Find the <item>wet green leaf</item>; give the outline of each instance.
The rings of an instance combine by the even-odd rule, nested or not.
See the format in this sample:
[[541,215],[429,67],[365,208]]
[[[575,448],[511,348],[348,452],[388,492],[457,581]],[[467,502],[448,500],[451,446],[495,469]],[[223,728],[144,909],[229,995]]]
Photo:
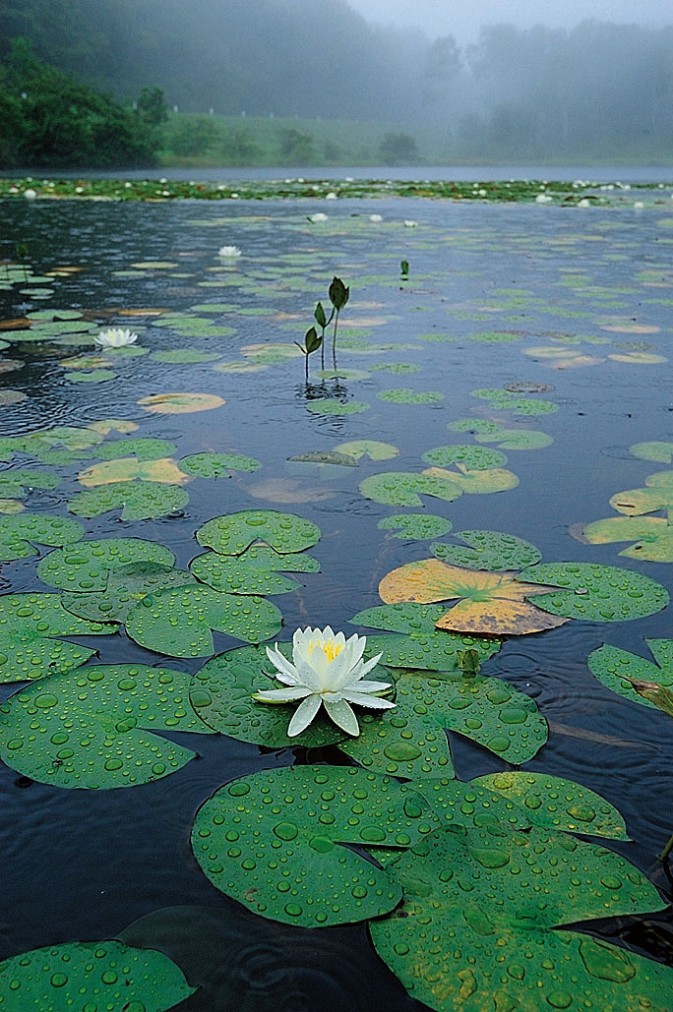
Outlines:
[[61,546],[79,541],[84,535],[84,528],[80,523],[74,520],[35,513],[25,513],[15,516],[8,516],[0,519],[0,560],[5,561],[31,557],[38,554],[35,544],[54,546]]
[[85,541],[50,552],[38,565],[38,576],[43,582],[62,589],[83,592],[106,590],[109,572],[133,563],[144,562],[157,563],[172,569],[176,558],[170,550],[156,543],[136,538],[116,538]]
[[113,510],[121,510],[121,520],[138,520],[156,518],[177,513],[189,502],[189,494],[179,486],[135,479],[128,481],[115,482],[75,494],[68,502],[68,510],[76,515],[88,518],[96,517]]
[[232,453],[220,453],[202,452],[183,457],[180,461],[180,466],[187,474],[197,477],[216,479],[230,477],[233,471],[254,472],[261,466],[260,461],[254,458],[240,454]]
[[301,584],[281,574],[285,572],[315,573],[320,571],[320,563],[310,556],[296,553],[279,554],[267,545],[249,547],[246,552],[238,556],[223,556],[210,551],[192,560],[190,569],[197,579],[216,590],[234,594],[267,596],[286,593],[296,590]]
[[0,963],[0,988],[3,1012],[25,1012],[29,1009],[49,1010],[104,1007],[138,1012],[142,1009],[163,1012],[172,1008],[195,992],[195,988],[190,987],[180,969],[165,955],[157,950],[132,947],[117,941],[106,940],[99,942],[72,942],[23,952]]
[[220,593],[207,586],[188,586],[168,589],[144,597],[129,614],[126,624],[127,634],[143,647],[174,657],[199,657],[213,654],[215,649],[211,629],[245,642],[262,642],[277,634],[281,626],[282,616],[277,607],[263,598]]
[[369,405],[365,402],[353,400],[347,401],[343,401],[337,398],[321,398],[306,402],[306,409],[314,414],[323,415],[333,415],[338,416],[355,414],[360,413],[368,409]]
[[391,444],[374,440],[356,440],[339,444],[334,448],[338,452],[350,456],[359,461],[364,457],[366,457],[371,460],[381,460],[392,459],[399,454],[399,449]]
[[137,438],[121,439],[103,443],[95,449],[95,456],[101,460],[110,461],[121,458],[133,456],[140,461],[148,461],[169,456],[175,452],[176,444],[165,439],[141,437]]
[[632,455],[640,459],[669,464],[673,463],[673,442],[667,441],[650,441],[638,443],[631,445],[629,449]]
[[441,402],[445,397],[441,392],[433,391],[415,391],[409,388],[396,388],[380,391],[377,395],[379,399],[389,403],[398,404],[433,404]]
[[599,622],[628,620],[647,616],[662,610],[669,602],[668,592],[662,585],[643,575],[621,568],[588,563],[565,563],[561,562],[536,565],[528,568],[519,575],[522,580],[538,582],[558,586],[558,590],[536,598],[537,606],[554,615]]
[[673,528],[667,519],[654,517],[622,516],[596,521],[586,525],[582,531],[583,537],[591,544],[607,544],[629,541],[636,542],[618,553],[621,556],[659,562],[673,562]]
[[[285,923],[314,927],[355,922],[387,913],[397,905],[402,895],[401,886],[392,883],[387,872],[344,845],[408,847],[431,828],[432,820],[427,818],[427,807],[420,795],[405,794],[395,780],[352,767],[304,766],[262,771],[234,781],[221,788],[198,811],[192,832],[192,849],[201,868],[215,886],[254,912]],[[274,805],[277,798],[285,798],[285,805]]]
[[646,639],[645,641],[653,656],[655,663],[647,659],[617,647],[606,644],[590,653],[588,660],[589,667],[594,676],[610,690],[635,703],[650,707],[657,708],[656,702],[638,692],[634,687],[634,682],[645,682],[666,689],[673,689],[673,639]]
[[462,493],[462,489],[451,473],[445,472],[441,477],[411,472],[383,472],[364,479],[359,486],[361,494],[366,498],[382,504],[397,506],[423,506],[421,496],[424,495],[450,502],[458,498]]
[[499,451],[483,447],[471,445],[450,445],[435,448],[425,452],[421,457],[426,463],[443,468],[447,468],[454,464],[461,464],[464,470],[484,470],[502,467],[507,461],[507,457]]
[[489,531],[456,531],[452,536],[470,547],[447,544],[435,543],[429,547],[434,556],[444,562],[454,565],[474,569],[493,571],[523,568],[540,562],[541,554],[535,546],[528,542],[515,536]]
[[199,544],[223,555],[240,555],[254,543],[263,543],[268,545],[280,554],[300,552],[313,546],[320,538],[320,529],[314,524],[294,514],[271,510],[248,510],[213,518],[197,531],[196,537]]
[[190,675],[179,671],[142,665],[97,665],[55,675],[46,681],[19,691],[0,706],[0,755],[7,765],[32,779],[65,788],[107,789],[137,785],[160,779],[183,767],[195,755],[190,750],[156,735],[154,731],[186,731],[209,734],[211,730],[198,717],[189,704]]
[[108,571],[105,590],[85,592],[64,592],[62,596],[63,606],[75,615],[92,621],[125,623],[129,613],[141,599],[150,594],[171,587],[177,587],[197,584],[196,580],[190,573],[172,568],[155,562],[133,562]]
[[403,540],[426,540],[443,536],[451,530],[451,522],[443,517],[431,514],[407,514],[385,518],[377,524],[379,529],[396,531],[393,537]]

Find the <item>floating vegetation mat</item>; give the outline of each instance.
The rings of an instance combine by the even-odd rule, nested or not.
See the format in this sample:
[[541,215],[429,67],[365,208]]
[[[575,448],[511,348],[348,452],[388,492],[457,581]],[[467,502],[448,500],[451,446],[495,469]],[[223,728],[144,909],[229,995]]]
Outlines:
[[332,1009],[374,1012],[543,1009],[671,1011],[673,990],[672,878],[664,851],[673,830],[670,757],[673,745],[671,312],[673,287],[670,187],[556,183],[263,182],[236,184],[34,179],[2,181],[0,363],[0,838],[7,896],[0,959],[0,1012]]

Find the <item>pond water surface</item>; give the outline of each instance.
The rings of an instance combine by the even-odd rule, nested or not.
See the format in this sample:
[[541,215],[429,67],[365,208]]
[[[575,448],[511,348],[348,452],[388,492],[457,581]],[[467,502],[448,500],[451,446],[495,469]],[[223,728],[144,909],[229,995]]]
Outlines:
[[[193,477],[182,485],[189,501],[151,519],[121,520],[119,507],[82,521],[86,539],[139,538],[169,547],[183,571],[203,551],[194,534],[211,518],[244,510],[276,510],[295,514],[318,525],[322,536],[311,550],[321,572],[297,574],[298,589],[270,598],[282,614],[281,641],[305,625],[372,633],[351,619],[357,612],[380,605],[378,584],[392,569],[430,556],[430,544],[452,535],[424,540],[378,526],[388,517],[423,513],[448,519],[454,532],[482,530],[512,535],[538,547],[544,563],[568,562],[620,567],[671,589],[671,562],[618,555],[630,542],[591,544],[580,531],[590,522],[620,515],[609,501],[622,491],[648,488],[667,461],[633,453],[638,443],[673,444],[671,208],[650,199],[643,208],[572,208],[375,200],[333,202],[175,203],[171,205],[8,201],[3,204],[0,255],[27,270],[3,290],[6,349],[0,351],[0,398],[0,439],[116,418],[138,426],[130,433],[110,432],[101,446],[127,437],[163,439],[175,444],[172,460],[204,452],[252,457],[255,470],[232,469],[222,478]],[[222,785],[246,774],[308,762],[349,764],[335,749],[265,748],[224,735],[165,731],[161,734],[198,754],[170,776],[120,790],[68,790],[0,765],[3,817],[0,829],[5,888],[0,958],[64,941],[117,938],[167,952],[197,990],[179,1009],[399,1012],[422,1008],[377,956],[364,924],[308,929],[263,919],[217,890],[200,869],[189,844],[195,812]],[[549,740],[523,768],[572,780],[599,793],[623,814],[630,839],[606,842],[648,876],[667,903],[672,887],[657,856],[673,831],[671,795],[673,719],[612,691],[593,676],[586,659],[604,643],[650,659],[646,642],[671,636],[670,606],[627,621],[579,621],[529,635],[508,635],[483,671],[533,699],[549,726]],[[511,487],[444,500],[424,495],[418,507],[392,505],[362,493],[361,482],[379,472],[421,473],[424,452],[456,444],[500,449]],[[54,472],[60,484],[7,497],[33,513],[64,517],[84,488],[77,475],[101,460],[95,446],[50,464],[9,453],[0,480],[25,467]],[[311,357],[311,387],[305,388],[300,343],[334,275],[351,288],[341,314],[337,350],[341,379],[319,378],[319,352]],[[673,967],[672,921],[667,912],[600,922],[590,930]],[[115,635],[67,638],[98,650],[88,664],[144,664],[197,673],[209,656],[178,657],[139,645],[122,627]],[[517,768],[466,736],[449,734],[458,779]],[[36,572],[38,560],[54,549],[39,545],[39,554],[0,565],[2,593],[55,592]],[[101,355],[92,336],[108,325],[132,328],[145,355]],[[297,455],[342,453],[342,445],[364,440],[392,445],[391,459],[292,461]],[[177,393],[213,395],[209,411],[149,412],[143,398]],[[91,329],[35,337],[64,310],[76,310]],[[477,441],[480,423],[537,435],[534,442]],[[241,640],[216,630],[214,654],[241,647]],[[187,350],[209,356],[198,362],[161,353]],[[218,249],[239,246],[241,257],[220,258]],[[26,683],[3,685],[5,699]],[[650,516],[667,516],[661,503]]]

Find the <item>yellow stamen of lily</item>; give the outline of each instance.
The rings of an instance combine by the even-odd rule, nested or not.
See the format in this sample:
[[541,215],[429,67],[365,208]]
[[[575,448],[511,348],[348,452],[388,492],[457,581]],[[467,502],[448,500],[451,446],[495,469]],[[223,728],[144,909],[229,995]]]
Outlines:
[[321,648],[330,664],[343,650],[344,644],[335,642],[333,639],[326,639],[316,638],[311,640],[308,645],[308,652],[310,656],[316,647]]

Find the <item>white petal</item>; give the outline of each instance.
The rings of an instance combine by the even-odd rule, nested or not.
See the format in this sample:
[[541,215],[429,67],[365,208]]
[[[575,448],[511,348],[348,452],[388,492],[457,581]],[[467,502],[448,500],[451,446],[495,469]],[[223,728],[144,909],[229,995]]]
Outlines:
[[360,680],[366,674],[374,668],[378,663],[383,655],[384,654],[380,653],[373,658],[368,661],[363,663],[361,667],[357,673],[357,680]]
[[294,665],[288,661],[280,651],[276,644],[274,648],[266,647],[267,656],[270,661],[283,676],[280,680],[288,684],[297,684],[301,681],[299,675]]
[[302,701],[293,716],[290,722],[287,733],[290,738],[296,736],[307,728],[315,717],[321,705],[321,697],[316,694],[311,694]]
[[290,702],[302,699],[311,694],[310,690],[303,687],[291,687],[283,689],[263,690],[254,694],[252,698],[258,701],[268,703],[281,703]]
[[325,708],[330,718],[336,725],[347,733],[353,736],[358,736],[360,732],[358,723],[355,715],[349,704],[345,699],[341,698],[333,701],[324,700]]
[[342,694],[343,698],[354,704],[373,709],[389,709],[395,707],[396,704],[388,700],[372,695],[355,691],[344,690]]
[[353,685],[348,687],[348,691],[355,691],[361,693],[380,693],[390,688],[390,683],[374,681],[356,681]]

